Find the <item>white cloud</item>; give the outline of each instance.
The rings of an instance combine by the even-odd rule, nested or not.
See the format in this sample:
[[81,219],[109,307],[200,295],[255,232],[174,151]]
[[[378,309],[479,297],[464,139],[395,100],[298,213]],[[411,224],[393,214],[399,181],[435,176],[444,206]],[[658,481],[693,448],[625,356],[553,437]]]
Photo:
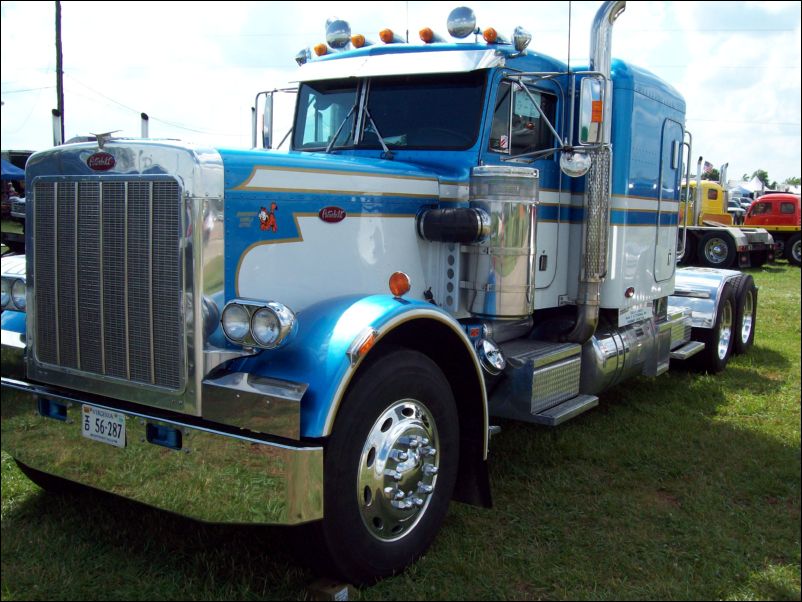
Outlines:
[[[418,29],[427,25],[444,34],[446,16],[456,4],[449,2],[387,2],[297,3],[273,2],[140,2],[63,2],[67,136],[122,128],[124,135],[139,136],[139,111],[151,114],[151,135],[192,139],[201,143],[250,147],[250,108],[256,91],[281,86],[291,79],[296,51],[323,40],[324,22],[332,14],[349,20],[353,28],[375,38],[379,29],[389,26],[416,39]],[[687,101],[688,126],[694,134],[695,152],[718,164],[729,160],[731,176],[761,168],[777,179],[800,174],[800,2],[631,2],[614,27],[613,55],[649,69],[678,89]],[[55,106],[53,2],[2,2],[2,147],[42,149],[51,144],[50,110]],[[482,26],[490,25],[505,33],[522,24],[534,34],[532,49],[564,61],[568,59],[568,2],[470,2]],[[591,23],[599,2],[571,2],[571,65],[587,62]],[[163,121],[179,124],[189,129],[174,128]]]

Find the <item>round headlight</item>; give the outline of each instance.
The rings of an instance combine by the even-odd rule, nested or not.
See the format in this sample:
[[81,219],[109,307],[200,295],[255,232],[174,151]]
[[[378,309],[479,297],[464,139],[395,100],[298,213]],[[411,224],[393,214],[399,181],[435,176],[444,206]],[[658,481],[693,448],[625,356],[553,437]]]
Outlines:
[[281,335],[281,326],[280,321],[276,313],[271,308],[261,308],[254,313],[251,323],[251,332],[254,339],[257,344],[264,347],[272,347],[276,345]]
[[26,283],[21,278],[14,281],[11,291],[11,298],[14,305],[17,309],[25,311],[26,305]]
[[241,305],[232,302],[224,309],[222,317],[222,324],[225,335],[231,340],[235,342],[241,342],[246,338],[249,332],[250,318],[248,311]]
[[8,305],[11,299],[11,285],[8,279],[4,278],[2,280],[2,291],[0,299],[0,304],[4,310]]

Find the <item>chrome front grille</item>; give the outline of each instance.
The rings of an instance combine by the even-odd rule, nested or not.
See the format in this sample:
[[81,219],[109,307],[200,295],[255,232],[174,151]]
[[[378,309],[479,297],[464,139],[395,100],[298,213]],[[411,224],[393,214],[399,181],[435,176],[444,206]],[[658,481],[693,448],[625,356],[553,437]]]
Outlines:
[[34,187],[34,231],[35,351],[38,362],[75,371],[177,390],[185,385],[185,349],[181,247],[181,190],[176,181],[169,179],[139,179],[99,178],[90,180],[37,181]]

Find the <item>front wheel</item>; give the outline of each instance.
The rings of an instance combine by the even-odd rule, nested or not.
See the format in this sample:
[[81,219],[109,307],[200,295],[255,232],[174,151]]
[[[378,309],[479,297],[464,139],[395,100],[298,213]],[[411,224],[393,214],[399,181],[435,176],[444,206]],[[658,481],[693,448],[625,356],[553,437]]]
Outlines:
[[448,381],[435,363],[420,352],[396,348],[363,367],[340,409],[325,453],[324,520],[317,524],[320,556],[328,572],[351,583],[366,584],[398,572],[423,554],[433,541],[447,512],[456,479],[459,456],[459,432],[456,406]]

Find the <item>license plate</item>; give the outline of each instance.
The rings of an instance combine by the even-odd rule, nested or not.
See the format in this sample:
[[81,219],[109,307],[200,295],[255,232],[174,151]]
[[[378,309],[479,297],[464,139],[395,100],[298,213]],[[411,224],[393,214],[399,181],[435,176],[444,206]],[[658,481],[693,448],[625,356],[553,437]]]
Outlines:
[[125,447],[126,442],[125,433],[125,415],[116,412],[88,405],[82,405],[82,435],[90,439],[119,447]]

